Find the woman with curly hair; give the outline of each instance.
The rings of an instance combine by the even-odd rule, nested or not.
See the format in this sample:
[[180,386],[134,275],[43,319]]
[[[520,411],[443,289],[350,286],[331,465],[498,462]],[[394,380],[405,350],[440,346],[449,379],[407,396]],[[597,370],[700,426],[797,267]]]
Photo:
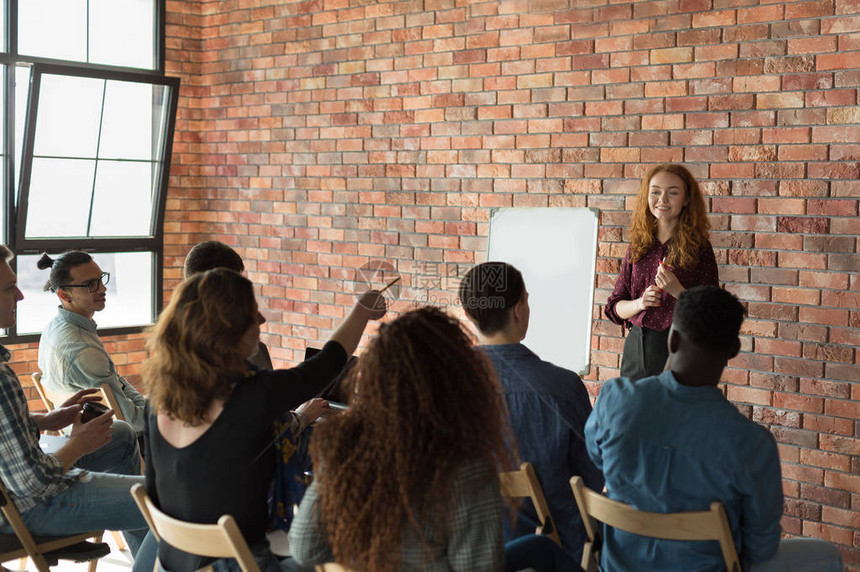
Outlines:
[[718,283],[718,272],[713,249],[709,241],[709,224],[702,192],[695,178],[683,165],[661,164],[650,169],[642,179],[634,207],[629,235],[630,243],[613,291],[603,308],[608,320],[631,329],[624,345],[620,376],[635,379],[660,374],[668,357],[667,338],[677,297],[686,289],[694,286]]
[[[290,532],[291,553],[299,564],[310,565],[336,561],[358,571],[439,570],[499,571],[503,563],[502,522],[504,509],[499,490],[498,472],[513,467],[512,440],[500,389],[489,361],[474,349],[459,322],[438,309],[429,307],[412,311],[383,326],[344,382],[352,397],[349,411],[318,424],[311,448],[314,465],[319,469],[301,504]],[[547,537],[538,537],[554,547]]]
[[[206,524],[216,523],[223,513],[234,516],[262,571],[280,569],[279,563],[271,553],[265,536],[268,520],[267,494],[275,472],[275,452],[270,450],[272,443],[272,422],[287,411],[317,394],[337,375],[357,346],[368,320],[384,316],[386,303],[378,291],[365,293],[319,353],[291,370],[262,371],[247,362],[258,346],[261,320],[251,282],[236,272],[221,268],[193,275],[180,285],[152,330],[147,345],[151,356],[143,364],[142,376],[149,392],[145,437],[147,441],[145,480],[147,493],[165,513],[182,520]],[[235,561],[228,559],[214,561],[187,554],[161,542],[158,559],[165,569],[177,572],[192,571],[213,563],[216,570],[235,569]]]

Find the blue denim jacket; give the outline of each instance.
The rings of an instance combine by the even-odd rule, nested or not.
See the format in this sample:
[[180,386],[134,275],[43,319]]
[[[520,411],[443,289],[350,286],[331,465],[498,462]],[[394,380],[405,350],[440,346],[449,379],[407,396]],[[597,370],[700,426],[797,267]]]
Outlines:
[[72,394],[80,389],[98,387],[107,384],[111,388],[126,421],[140,434],[144,428],[144,407],[147,400],[126,379],[117,373],[115,365],[98,336],[96,322],[59,306],[58,314],[46,327],[40,339],[38,357],[39,368],[42,372],[42,382],[48,389]]
[[[603,475],[589,459],[584,438],[584,425],[591,411],[589,396],[579,376],[573,372],[544,361],[522,344],[481,346],[492,361],[499,376],[509,410],[514,434],[517,439],[522,460],[533,463],[564,547],[578,559],[586,537],[569,483],[571,476],[581,475],[588,487],[601,491],[604,483]],[[523,505],[513,531],[505,518],[505,541],[534,533],[538,520],[532,504],[528,502]]]
[[[777,445],[772,433],[740,414],[716,386],[693,387],[679,384],[671,371],[633,382],[626,378],[615,378],[604,384],[585,430],[590,456],[606,474],[608,496],[641,510],[661,513],[707,509],[713,500],[722,501],[738,553],[745,562],[759,562],[769,559],[777,549],[780,540],[783,493]],[[695,571],[716,571],[724,569],[719,543],[713,541],[699,542],[659,540],[631,534],[605,527],[604,545],[601,554],[601,568],[606,570]]]

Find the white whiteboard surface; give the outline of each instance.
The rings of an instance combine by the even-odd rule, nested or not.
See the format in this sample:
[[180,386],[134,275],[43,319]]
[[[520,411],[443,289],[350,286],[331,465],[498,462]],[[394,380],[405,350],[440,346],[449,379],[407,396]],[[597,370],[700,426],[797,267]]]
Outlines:
[[512,208],[495,210],[491,215],[489,232],[488,261],[508,262],[522,272],[526,288],[529,293],[530,323],[524,343],[542,359],[584,375],[588,373],[590,365],[590,350],[598,223],[598,210],[589,208]]

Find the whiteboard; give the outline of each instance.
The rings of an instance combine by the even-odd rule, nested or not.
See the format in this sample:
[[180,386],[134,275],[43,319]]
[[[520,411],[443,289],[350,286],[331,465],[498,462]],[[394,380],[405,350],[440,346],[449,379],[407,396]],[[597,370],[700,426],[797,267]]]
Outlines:
[[510,263],[522,272],[526,288],[529,293],[530,323],[524,343],[542,359],[584,375],[588,373],[590,365],[590,350],[598,223],[598,210],[591,208],[508,208],[493,210],[490,220],[488,248],[488,261],[500,261]]

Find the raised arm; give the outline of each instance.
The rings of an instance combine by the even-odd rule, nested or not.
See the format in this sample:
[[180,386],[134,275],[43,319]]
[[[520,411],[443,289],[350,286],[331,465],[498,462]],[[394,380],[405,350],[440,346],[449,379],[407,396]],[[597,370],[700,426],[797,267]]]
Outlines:
[[379,291],[371,290],[361,295],[353,308],[341,324],[331,336],[330,341],[338,342],[344,349],[348,356],[352,354],[357,348],[368,321],[379,319],[385,315],[387,306],[385,299]]

